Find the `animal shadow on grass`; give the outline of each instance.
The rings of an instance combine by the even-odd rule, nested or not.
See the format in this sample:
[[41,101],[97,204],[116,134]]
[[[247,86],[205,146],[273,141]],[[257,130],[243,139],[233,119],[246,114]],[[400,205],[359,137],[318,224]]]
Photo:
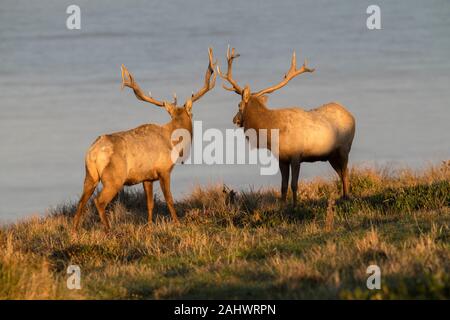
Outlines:
[[[111,204],[110,211],[114,206],[121,205],[127,213],[131,213],[127,217],[133,222],[139,224],[148,224],[148,214],[146,196],[143,191],[129,188],[128,190],[124,188],[113,200]],[[154,223],[158,223],[158,221],[162,219],[170,221],[171,217],[166,203],[164,199],[160,199],[158,194],[154,194],[153,222]],[[183,218],[185,214],[181,203],[175,202],[175,207],[178,218]]]
[[48,255],[51,268],[54,272],[65,272],[69,264],[83,265],[85,266],[91,264],[93,259],[100,261],[109,261],[113,262],[120,261],[123,263],[130,263],[140,259],[146,255],[138,248],[127,248],[127,250],[115,252],[115,250],[99,244],[71,244],[62,249],[54,250]]
[[[232,223],[236,226],[248,226],[271,225],[284,221],[295,223],[299,223],[325,217],[331,195],[325,195],[316,199],[300,199],[296,207],[291,206],[289,201],[285,204],[280,203],[279,196],[274,190],[256,190],[252,188],[247,191],[238,191],[206,190],[199,195],[194,195],[175,203],[177,214],[182,219],[194,211],[206,217],[213,216],[216,224],[225,224]],[[391,213],[406,213],[416,210],[430,210],[450,206],[450,181],[438,181],[430,184],[421,184],[413,186],[389,187],[375,193],[367,195],[354,195],[349,199],[336,198],[333,208],[337,214],[349,217],[359,211],[369,209],[384,215]],[[109,205],[107,209],[109,216],[114,215],[116,220],[129,222],[142,225],[147,224],[148,215],[145,192],[129,188],[121,191]],[[86,208],[84,227],[88,229],[97,228],[100,221],[96,209],[91,199]],[[159,219],[170,220],[170,215],[165,201],[156,196],[153,214],[153,222],[157,224]],[[56,209],[54,214],[73,217],[77,205],[65,204]],[[228,195],[233,192],[232,198]]]
[[[143,191],[130,188],[123,188],[108,205],[105,211],[113,225],[119,221],[125,221],[136,224],[144,225],[148,223],[148,214],[146,196]],[[87,230],[95,229],[99,228],[100,219],[96,208],[93,201],[97,196],[99,191],[96,191],[92,196],[84,209],[83,222],[83,228]],[[159,198],[157,194],[154,194],[153,223],[157,223],[159,219],[170,220],[170,213],[165,202]],[[59,206],[53,210],[52,216],[64,216],[72,219],[76,213],[77,203],[67,203]],[[184,217],[181,203],[175,203],[178,217]]]

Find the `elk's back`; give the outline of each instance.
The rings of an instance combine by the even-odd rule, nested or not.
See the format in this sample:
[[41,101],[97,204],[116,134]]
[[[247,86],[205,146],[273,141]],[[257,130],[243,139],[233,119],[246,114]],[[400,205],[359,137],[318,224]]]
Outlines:
[[310,161],[327,160],[329,155],[338,149],[350,151],[355,129],[355,122],[353,117],[342,105],[335,103],[330,103],[308,111],[300,108],[289,108],[277,110],[272,110],[276,114],[271,115],[272,128],[279,128],[279,157],[283,160],[289,160],[293,157],[297,157],[304,161]]
[[172,147],[168,135],[160,126],[150,124],[138,127],[133,129],[100,136],[93,144],[88,151],[86,158],[86,165],[90,167],[94,167],[100,177],[104,169],[108,166],[115,167],[112,169],[117,170],[117,175],[121,177],[125,184],[135,184],[147,180],[156,180],[161,172],[170,171],[174,165],[171,160],[171,151]]

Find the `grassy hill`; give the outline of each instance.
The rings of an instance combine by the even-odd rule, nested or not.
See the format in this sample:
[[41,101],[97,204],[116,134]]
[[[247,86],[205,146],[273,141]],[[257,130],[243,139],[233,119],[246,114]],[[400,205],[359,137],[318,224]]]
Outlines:
[[[183,223],[177,226],[170,222],[164,202],[156,200],[156,222],[151,226],[147,226],[145,201],[142,193],[123,192],[109,208],[112,230],[108,235],[103,231],[94,208],[90,203],[82,230],[75,234],[69,229],[76,204],[62,205],[47,217],[29,219],[0,227],[0,299],[99,299],[246,298],[381,299],[404,298],[450,298],[450,162],[421,171],[357,168],[351,169],[352,199],[344,201],[338,198],[338,180],[317,180],[300,184],[300,205],[296,208],[278,204],[278,189],[238,191],[234,200],[219,186],[197,189],[175,205]],[[376,263],[381,269],[381,290],[368,290],[366,286],[366,267]],[[81,290],[67,290],[67,267],[72,263],[81,267]]]

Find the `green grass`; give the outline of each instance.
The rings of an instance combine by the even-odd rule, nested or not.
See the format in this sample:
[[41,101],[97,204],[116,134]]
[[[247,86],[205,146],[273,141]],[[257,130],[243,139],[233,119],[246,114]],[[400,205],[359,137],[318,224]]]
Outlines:
[[[108,235],[104,232],[92,204],[88,207],[83,228],[77,234],[70,231],[75,204],[62,205],[47,217],[29,219],[0,227],[0,299],[176,299],[181,298],[304,299],[391,299],[402,298],[425,299],[450,299],[450,165],[445,163],[420,172],[405,169],[393,173],[385,169],[353,168],[351,172],[352,198],[348,200],[338,199],[338,180],[316,180],[300,184],[300,204],[295,208],[278,203],[279,191],[270,189],[245,191],[238,191],[235,200],[231,202],[220,186],[196,189],[187,197],[176,204],[182,223],[178,226],[172,224],[163,201],[156,200],[156,222],[151,226],[147,226],[145,200],[141,192],[122,192],[108,209],[113,229]],[[381,290],[367,290],[366,285],[366,269],[371,263],[381,267]],[[72,263],[81,267],[81,290],[70,290],[66,288],[67,268]]]

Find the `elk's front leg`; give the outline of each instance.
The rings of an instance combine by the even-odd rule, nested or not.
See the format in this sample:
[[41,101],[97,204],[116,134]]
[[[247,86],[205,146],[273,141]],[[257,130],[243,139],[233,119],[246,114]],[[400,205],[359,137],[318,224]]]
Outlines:
[[170,175],[168,174],[164,174],[160,176],[160,185],[164,195],[169,211],[175,223],[179,223],[179,222],[174,206],[174,204],[172,196],[170,189]]
[[286,201],[288,187],[289,179],[290,168],[290,164],[289,162],[281,161],[280,159],[279,163],[279,167],[281,172],[282,177],[281,192],[281,199],[284,204]]
[[154,206],[153,189],[153,182],[151,181],[145,181],[144,180],[143,185],[146,195],[147,206],[148,214],[148,224],[152,224],[152,215]]

